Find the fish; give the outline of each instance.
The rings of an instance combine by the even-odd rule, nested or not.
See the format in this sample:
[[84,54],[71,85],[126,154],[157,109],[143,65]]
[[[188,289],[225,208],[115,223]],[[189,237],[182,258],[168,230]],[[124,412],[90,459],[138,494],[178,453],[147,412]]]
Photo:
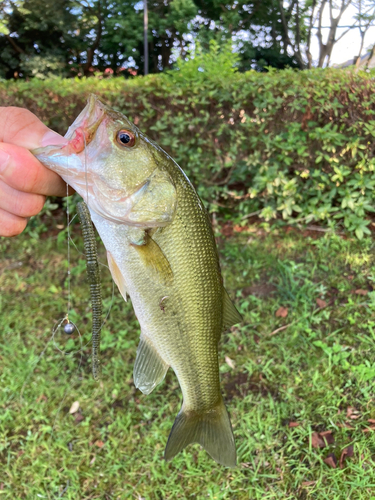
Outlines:
[[90,95],[86,106],[69,128],[65,136],[67,143],[35,149],[33,153],[43,165],[57,173],[81,195],[89,208],[92,220],[106,248],[110,272],[124,299],[130,297],[141,331],[133,372],[134,385],[147,396],[164,378],[170,366],[176,375],[182,392],[182,405],[173,425],[165,449],[164,458],[168,461],[191,443],[199,443],[217,463],[229,467],[236,467],[236,449],[231,423],[220,389],[218,346],[222,332],[243,320],[224,287],[216,244],[208,212],[185,173],[165,151],[136,127],[126,116],[103,103],[96,95]]

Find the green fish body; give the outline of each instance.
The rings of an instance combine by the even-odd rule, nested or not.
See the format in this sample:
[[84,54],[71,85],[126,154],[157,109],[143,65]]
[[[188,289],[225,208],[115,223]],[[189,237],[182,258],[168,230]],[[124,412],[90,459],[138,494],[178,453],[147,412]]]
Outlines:
[[183,404],[171,431],[165,451],[165,458],[169,460],[190,443],[199,442],[216,461],[226,466],[236,466],[236,450],[229,417],[221,396],[218,359],[218,343],[223,330],[242,320],[224,289],[215,241],[207,212],[189,180],[172,158],[143,134],[123,115],[112,110],[92,96],[88,104],[67,132],[67,145],[56,147],[52,146],[33,151],[40,161],[59,174],[83,196],[90,210],[92,219],[107,250],[109,269],[124,299],[129,295],[141,328],[141,335],[134,368],[134,384],[145,394],[149,394],[163,379],[170,365],[176,374],[183,394]]

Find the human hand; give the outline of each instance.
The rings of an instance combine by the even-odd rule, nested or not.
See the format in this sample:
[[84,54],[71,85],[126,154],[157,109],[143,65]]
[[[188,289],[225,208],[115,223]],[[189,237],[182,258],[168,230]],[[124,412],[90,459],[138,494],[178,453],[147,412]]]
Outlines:
[[14,236],[20,234],[25,228],[29,217],[40,212],[44,204],[46,196],[66,196],[66,183],[55,173],[47,169],[33,156],[29,150],[39,147],[64,143],[65,139],[45,126],[35,115],[26,109],[14,107],[0,107],[0,236]]

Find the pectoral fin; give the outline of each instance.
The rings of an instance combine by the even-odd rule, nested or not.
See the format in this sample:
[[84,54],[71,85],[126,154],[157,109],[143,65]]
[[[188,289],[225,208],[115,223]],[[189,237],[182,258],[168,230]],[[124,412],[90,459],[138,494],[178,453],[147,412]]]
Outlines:
[[223,329],[225,330],[231,326],[243,321],[241,314],[237,310],[230,298],[226,290],[223,288]]
[[127,301],[127,291],[125,281],[123,276],[120,270],[112,256],[110,252],[108,250],[107,253],[107,258],[109,267],[112,277],[119,289],[119,290],[125,301]]
[[160,356],[151,342],[146,335],[141,334],[140,341],[137,351],[136,359],[134,367],[134,374],[133,372],[135,386],[145,394],[150,394],[153,390],[164,378],[169,366]]
[[137,251],[145,268],[147,269],[153,281],[166,285],[172,284],[173,278],[173,273],[168,260],[156,242],[146,233],[143,244],[137,244],[133,243],[132,245]]

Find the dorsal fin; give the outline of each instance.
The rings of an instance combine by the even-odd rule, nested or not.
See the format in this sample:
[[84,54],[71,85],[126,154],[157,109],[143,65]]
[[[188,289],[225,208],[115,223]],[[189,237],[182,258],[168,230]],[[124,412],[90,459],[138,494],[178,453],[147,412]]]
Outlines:
[[243,318],[234,305],[225,289],[223,289],[223,330],[225,330],[231,326],[243,321]]
[[169,366],[168,364],[164,362],[147,336],[142,333],[140,338],[140,342],[137,349],[136,359],[133,372],[134,382],[135,386],[145,394],[150,394],[153,390],[164,378]]

